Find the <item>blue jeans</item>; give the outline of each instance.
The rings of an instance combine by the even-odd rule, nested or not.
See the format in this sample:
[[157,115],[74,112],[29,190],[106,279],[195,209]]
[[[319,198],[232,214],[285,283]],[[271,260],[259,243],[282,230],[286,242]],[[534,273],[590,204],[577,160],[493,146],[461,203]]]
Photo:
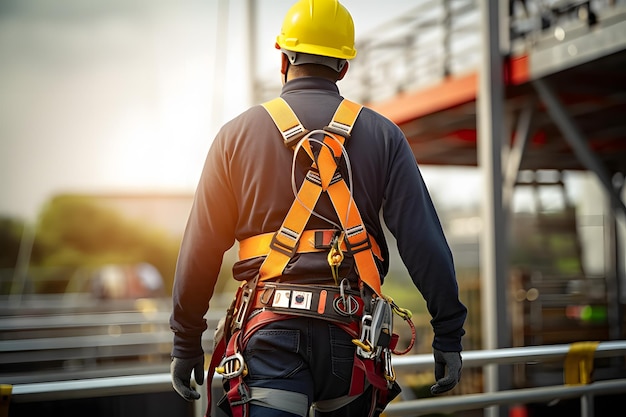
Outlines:
[[[332,323],[320,319],[304,318],[294,318],[268,324],[252,335],[243,353],[249,372],[245,380],[250,388],[258,387],[289,391],[304,394],[308,399],[307,410],[314,401],[334,399],[348,394],[352,375],[355,346],[350,335]],[[371,389],[362,396],[336,411],[322,413],[317,411],[316,417],[362,417],[370,415]],[[250,417],[292,417],[297,415],[291,413],[257,405],[253,403],[250,407]]]

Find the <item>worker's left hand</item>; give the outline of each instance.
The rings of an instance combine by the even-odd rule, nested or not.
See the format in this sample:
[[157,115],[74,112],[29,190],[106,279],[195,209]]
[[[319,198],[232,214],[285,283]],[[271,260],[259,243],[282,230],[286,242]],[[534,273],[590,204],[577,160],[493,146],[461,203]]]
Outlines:
[[462,363],[460,352],[444,352],[434,349],[435,369],[435,373],[436,383],[430,387],[431,394],[440,394],[448,391],[454,388],[458,383],[461,377]]
[[191,401],[200,399],[201,395],[190,386],[191,376],[192,369],[194,372],[195,380],[197,384],[202,385],[204,381],[204,355],[193,358],[179,358],[173,357],[170,368],[173,386],[177,393],[186,400],[191,402]]

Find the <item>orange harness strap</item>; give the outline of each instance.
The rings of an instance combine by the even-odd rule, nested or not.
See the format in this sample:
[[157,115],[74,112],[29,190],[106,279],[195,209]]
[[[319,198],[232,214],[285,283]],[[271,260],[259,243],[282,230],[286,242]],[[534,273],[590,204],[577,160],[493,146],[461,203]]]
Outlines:
[[[307,132],[285,100],[279,97],[263,104],[279,130],[286,145],[291,146],[297,144],[303,148],[311,158],[313,162],[281,227],[274,235],[270,244],[270,249],[259,271],[259,280],[264,281],[280,276],[289,261],[297,251],[298,245],[308,221],[322,192],[328,193],[343,228],[345,244],[349,252],[353,254],[360,279],[374,291],[377,295],[381,297],[380,276],[374,258],[371,241],[364,226],[359,212],[350,190],[338,171],[337,161],[341,158],[345,138],[349,136],[353,126],[363,106],[345,99],[341,102],[330,123],[324,130],[324,140],[317,140],[306,137]],[[316,142],[324,142],[317,154],[313,151],[312,145]]]
[[[327,251],[329,249],[330,237],[335,234],[335,230],[329,229],[321,230],[304,230],[301,235],[296,249],[296,253],[307,253]],[[239,252],[238,254],[239,260],[244,260],[267,255],[270,249],[270,245],[275,234],[271,232],[250,237],[239,242]],[[380,248],[374,239],[370,237],[373,253],[379,260],[383,260]],[[340,249],[345,252],[349,249],[347,248],[345,240],[340,244]]]

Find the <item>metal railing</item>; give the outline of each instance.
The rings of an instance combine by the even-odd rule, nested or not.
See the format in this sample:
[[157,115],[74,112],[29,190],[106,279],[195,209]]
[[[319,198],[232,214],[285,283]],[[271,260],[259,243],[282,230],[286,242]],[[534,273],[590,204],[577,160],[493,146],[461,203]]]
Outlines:
[[[84,294],[79,297],[53,296],[30,296],[24,299],[23,305],[14,308],[2,303],[0,318],[0,383],[11,384],[75,379],[82,380],[98,377],[135,374],[140,375],[168,372],[173,338],[169,325],[171,299],[111,300],[96,300]],[[202,342],[206,352],[211,350],[213,343],[213,331],[203,333]],[[218,311],[210,311],[206,317],[210,329],[214,327],[222,313]]]
[[[449,396],[405,401],[391,404],[385,410],[386,416],[404,416],[409,412],[417,415],[433,412],[450,412],[463,410],[480,409],[499,405],[522,404],[533,402],[550,402],[555,400],[579,397],[581,402],[581,417],[594,417],[593,396],[601,394],[626,393],[626,369],[622,369],[622,374],[625,378],[595,382],[585,385],[558,385],[516,389],[492,393],[470,394],[458,396]],[[463,352],[463,368],[470,368],[494,365],[507,365],[550,362],[564,360],[573,346],[569,344],[552,345]],[[429,371],[433,365],[432,355],[416,355],[394,358],[393,364],[398,373],[405,373],[409,371]],[[626,354],[626,341],[599,342],[593,358],[604,358],[617,357]]]
[[[459,395],[446,395],[442,397],[393,402],[385,410],[385,416],[395,416],[418,415],[433,412],[447,412],[485,408],[497,405],[520,404],[535,402],[550,402],[558,399],[581,398],[581,417],[594,417],[593,398],[597,395],[604,395],[626,393],[626,378],[615,379],[598,381],[583,385],[560,385],[515,389],[500,392]],[[18,403],[70,399],[171,391],[170,374],[163,374],[127,376],[84,380],[21,384],[12,386],[11,402]],[[559,345],[512,348],[494,350],[468,351],[463,353],[464,368],[503,365],[537,363],[565,360],[573,345]],[[393,364],[399,375],[413,372],[430,371],[433,366],[433,357],[429,354],[401,357],[393,357]],[[608,358],[626,355],[626,341],[600,342],[594,352],[594,358]],[[201,416],[204,410],[202,402],[198,402],[197,415]],[[217,376],[211,382],[219,387],[221,377]],[[626,370],[622,368],[621,375],[626,375]]]

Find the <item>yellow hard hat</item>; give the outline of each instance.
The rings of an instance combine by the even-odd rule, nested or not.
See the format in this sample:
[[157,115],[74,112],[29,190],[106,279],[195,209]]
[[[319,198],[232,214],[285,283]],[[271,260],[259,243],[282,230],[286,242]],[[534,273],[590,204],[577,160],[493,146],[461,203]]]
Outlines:
[[289,51],[331,57],[341,59],[353,59],[356,55],[356,50],[354,46],[354,24],[351,16],[347,9],[336,0],[300,0],[290,8],[284,19],[281,31],[276,40],[277,48]]

